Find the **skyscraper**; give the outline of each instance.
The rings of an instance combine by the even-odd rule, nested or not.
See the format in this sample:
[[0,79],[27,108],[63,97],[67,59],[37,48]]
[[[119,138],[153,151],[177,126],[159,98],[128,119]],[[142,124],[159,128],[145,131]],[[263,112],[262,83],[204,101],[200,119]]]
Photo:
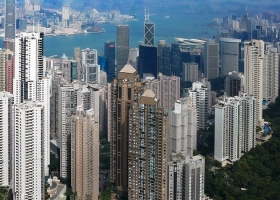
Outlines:
[[244,92],[245,92],[249,95],[253,95],[256,99],[256,117],[258,126],[263,126],[262,110],[263,92],[263,70],[264,48],[264,42],[261,40],[253,40],[250,42],[246,42],[244,45]]
[[155,25],[154,23],[150,21],[149,16],[149,9],[147,14],[145,8],[145,13],[144,30],[144,44],[150,45],[154,46],[155,29]]
[[167,128],[167,117],[164,113],[163,108],[158,106],[158,101],[155,95],[151,90],[147,89],[143,94],[138,102],[133,103],[129,112],[129,125],[128,154],[128,199],[167,199]]
[[15,0],[6,0],[6,4],[5,21],[5,40],[7,40],[11,39],[11,40],[15,39],[16,30],[15,26],[16,20],[16,13],[15,15],[16,5]]
[[224,88],[227,96],[230,97],[238,96],[238,95],[240,91],[244,91],[244,75],[240,73],[233,71],[234,72],[229,72],[229,73],[226,77],[225,82],[225,86]]
[[204,75],[208,77],[208,79],[213,79],[218,77],[219,73],[219,45],[211,41],[209,41],[204,43]]
[[118,25],[117,28],[117,32],[116,51],[116,75],[122,68],[122,67],[126,65],[128,61],[129,51],[129,26],[127,25]]
[[238,160],[242,156],[241,152],[248,152],[252,148],[256,146],[256,125],[257,119],[255,118],[256,112],[256,100],[253,95],[248,95],[240,91],[239,96],[231,97],[225,97],[215,105],[215,130],[214,153],[214,159],[219,160],[217,161],[222,162],[227,159],[233,162]]
[[277,53],[277,49],[272,46],[273,45],[268,45],[266,48],[264,56],[263,71],[263,98],[272,102],[274,102],[278,95],[279,89],[279,53]]
[[6,59],[5,50],[0,48],[0,91],[5,91],[6,87]]
[[115,65],[116,60],[115,51],[116,51],[115,46],[115,41],[109,41],[105,42],[104,52],[104,56],[108,57],[107,58],[107,79],[108,83],[112,83],[111,82],[116,76],[115,72],[115,68],[116,64]]
[[141,79],[142,77],[143,79],[143,74],[146,73],[150,73],[157,77],[157,49],[155,46],[143,44],[140,44],[139,46],[139,50],[138,67],[138,71]]
[[221,67],[221,75],[226,75],[230,72],[234,71],[238,72],[239,66],[239,52],[241,40],[240,39],[224,38],[220,38],[220,49]]
[[26,100],[38,101],[41,102],[44,107],[43,111],[44,119],[44,144],[41,151],[43,153],[42,157],[46,160],[43,163],[45,164],[44,168],[45,175],[48,176],[49,172],[48,165],[49,167],[49,143],[50,121],[49,123],[50,115],[50,80],[44,76],[43,61],[43,40],[44,36],[43,33],[28,33],[22,32],[15,40],[15,70],[13,84],[13,88],[14,102],[16,105],[22,103]]
[[192,101],[189,97],[177,100],[175,104],[175,109],[169,112],[169,117],[168,130],[169,132],[168,137],[169,156],[174,153],[180,153],[184,152],[191,156],[193,155],[193,150],[195,150],[197,145],[197,111],[195,105],[193,105]]
[[197,63],[191,62],[193,63],[185,63],[181,64],[183,65],[182,69],[183,67],[183,73],[182,80],[185,81],[189,81],[193,82],[198,81],[199,75],[199,67]]
[[158,76],[158,78],[150,81],[146,81],[146,87],[154,92],[159,102],[159,106],[164,108],[164,111],[167,113],[169,110],[174,108],[175,103],[180,97],[180,78],[176,76],[166,76],[160,73]]
[[13,199],[19,200],[20,199],[45,199],[44,158],[44,137],[46,133],[44,131],[44,116],[43,112],[44,106],[40,103],[35,102],[31,100],[29,100],[22,103],[15,105],[14,110],[14,131],[13,138],[14,138],[13,149]]
[[71,187],[73,192],[76,193],[78,199],[84,199],[98,200],[99,192],[99,125],[95,120],[94,113],[93,109],[85,111],[82,106],[78,106],[76,115],[72,115],[71,140]]
[[100,65],[98,65],[98,55],[97,50],[93,49],[92,50],[88,49],[84,49],[81,53],[82,72],[82,80],[87,83],[99,83],[100,81]]
[[165,199],[174,200],[201,200],[205,197],[204,193],[205,175],[204,176],[205,168],[205,158],[200,155],[194,156],[192,157],[186,154],[176,153],[171,156],[171,160],[168,164],[169,175],[168,198]]
[[5,187],[10,186],[12,179],[12,158],[13,150],[12,145],[13,143],[12,138],[13,130],[13,126],[12,121],[13,123],[12,114],[13,96],[8,92],[4,91],[0,92],[0,139],[1,137],[0,144],[0,185],[1,187]]
[[6,64],[5,68],[6,66],[5,73],[5,81],[6,87],[5,91],[7,91],[11,93],[12,95],[13,91],[13,86],[14,70],[14,52],[10,51],[11,50],[6,49]]
[[181,77],[182,69],[182,60],[180,44],[177,42],[173,42],[171,45],[171,73],[176,76]]
[[158,64],[157,73],[161,73],[168,76],[171,76],[171,72],[170,57],[171,50],[170,48],[165,41],[166,40],[160,40],[158,44],[157,50],[158,58]]
[[110,98],[111,99],[109,110],[111,111],[108,115],[110,126],[109,133],[107,134],[111,136],[111,143],[110,150],[111,154],[110,171],[111,182],[114,183],[124,196],[127,196],[128,182],[128,152],[129,120],[129,111],[135,101],[137,102],[144,90],[144,83],[142,83],[135,69],[131,65],[127,64],[119,71],[118,75],[118,79],[114,79],[111,85]]

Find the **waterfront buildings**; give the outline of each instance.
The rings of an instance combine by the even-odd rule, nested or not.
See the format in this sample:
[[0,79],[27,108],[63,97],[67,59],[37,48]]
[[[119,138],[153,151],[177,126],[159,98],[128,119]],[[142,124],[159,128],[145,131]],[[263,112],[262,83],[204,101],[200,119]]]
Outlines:
[[168,114],[169,123],[168,124],[168,148],[169,156],[174,153],[180,153],[184,152],[191,156],[193,155],[193,150],[195,150],[197,145],[197,113],[196,106],[192,102],[189,96],[186,98],[182,98],[176,101],[174,108],[174,110],[170,110]]
[[129,51],[129,26],[127,25],[118,25],[117,27],[117,31],[116,50],[116,75],[122,68],[122,67],[126,65],[128,61]]
[[199,65],[196,63],[193,62],[189,63],[183,63],[182,69],[183,67],[183,73],[182,80],[185,81],[189,81],[193,82],[198,81],[199,77]]
[[159,72],[158,79],[146,80],[146,87],[154,92],[159,102],[159,106],[164,108],[164,111],[167,112],[171,109],[173,109],[176,101],[180,98],[180,78],[176,76],[166,76],[160,73]]
[[211,41],[209,41],[204,43],[204,75],[209,79],[213,79],[218,77],[219,73],[219,45]]
[[215,106],[215,132],[214,153],[214,157],[217,161],[222,162],[226,160],[233,162],[238,160],[242,156],[242,152],[247,152],[256,146],[256,127],[257,123],[256,112],[257,110],[256,105],[257,101],[254,96],[245,94],[247,93],[240,92],[238,96],[232,97],[228,97],[224,96],[224,99],[218,102]]
[[71,130],[71,186],[72,190],[76,195],[77,199],[85,200],[87,199],[94,200],[98,200],[99,192],[99,124],[95,121],[94,110],[92,109],[85,111],[81,105],[77,107],[76,115],[72,115]]
[[240,45],[241,41],[240,39],[226,38],[220,38],[220,50],[221,68],[221,75],[226,75],[230,72],[234,71],[238,72],[239,70],[239,57]]
[[8,92],[2,91],[0,93],[0,148],[0,186],[3,187],[9,187],[12,180],[12,158],[13,150],[12,146],[13,142],[13,126],[12,121],[13,123],[12,115],[13,95]]
[[177,153],[171,155],[171,160],[168,164],[169,177],[168,196],[166,199],[175,200],[200,200],[205,197],[204,193],[205,175],[205,158],[200,155],[194,156],[193,157],[185,154]]
[[111,90],[109,92],[110,97],[108,118],[110,118],[108,123],[110,124],[108,135],[110,135],[111,144],[110,147],[111,148],[110,153],[111,153],[110,160],[111,158],[110,167],[110,174],[111,182],[114,183],[124,196],[127,196],[128,188],[128,153],[129,129],[129,111],[132,107],[134,102],[137,102],[143,93],[145,88],[144,87],[144,83],[142,83],[135,69],[131,65],[127,64],[118,72],[118,78],[113,81],[110,86]]
[[147,89],[142,95],[139,102],[132,103],[129,113],[128,154],[128,199],[167,199],[167,136],[168,138],[167,129],[167,117],[164,113],[164,110],[158,106],[158,101],[155,95],[151,90]]
[[277,48],[275,48],[271,45],[267,45],[265,51],[264,55],[263,72],[263,98],[268,101],[275,102],[275,100],[278,96],[279,88],[279,53],[277,52]]
[[166,40],[160,40],[158,44],[157,50],[158,58],[158,63],[157,72],[167,76],[171,76],[171,64],[170,56],[171,50],[169,45],[164,41]]
[[15,12],[16,8],[16,4],[15,0],[6,0],[5,18],[5,40],[11,40],[15,39],[16,29],[15,22],[16,24],[16,14]]
[[263,126],[262,110],[263,92],[263,70],[264,48],[264,42],[261,40],[253,40],[244,44],[244,92],[245,92],[249,95],[253,95],[256,99],[256,118],[258,126]]
[[229,72],[229,73],[226,77],[225,81],[225,85],[224,87],[226,95],[230,97],[238,96],[239,92],[240,91],[244,91],[244,75],[240,73],[233,71],[234,72]]
[[[41,103],[35,102],[31,100],[27,100],[14,106],[14,130],[13,137],[14,141],[13,146],[13,199],[17,200],[24,199],[32,199],[37,200],[45,198],[45,182],[44,175],[45,177],[44,169],[45,169],[44,165],[45,159],[44,160],[45,148],[44,150],[45,135],[49,133],[44,132],[45,121],[44,116],[44,107]],[[49,150],[47,153],[49,154]]]

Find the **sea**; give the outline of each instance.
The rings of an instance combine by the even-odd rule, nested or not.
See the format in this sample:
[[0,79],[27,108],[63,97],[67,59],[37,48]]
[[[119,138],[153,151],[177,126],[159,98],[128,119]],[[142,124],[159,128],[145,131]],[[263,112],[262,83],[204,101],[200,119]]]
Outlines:
[[[180,13],[175,13],[169,14],[165,12],[163,13],[155,13],[151,14],[150,19],[155,25],[155,46],[160,40],[164,40],[170,44],[175,41],[174,37],[202,39],[212,39],[217,33],[217,29],[205,25],[210,22],[215,18],[222,17],[217,14],[212,14]],[[116,24],[108,23],[99,25],[106,31],[101,33],[92,33],[63,36],[46,36],[44,40],[44,55],[48,57],[53,56],[61,57],[64,54],[69,57],[73,57],[75,47],[95,49],[97,49],[99,55],[103,54],[104,50],[104,43],[109,40],[116,40]],[[144,39],[144,16],[140,15],[137,15],[137,21],[132,21],[124,23],[130,25],[130,48],[137,48]],[[3,37],[0,40],[0,47],[3,48]]]

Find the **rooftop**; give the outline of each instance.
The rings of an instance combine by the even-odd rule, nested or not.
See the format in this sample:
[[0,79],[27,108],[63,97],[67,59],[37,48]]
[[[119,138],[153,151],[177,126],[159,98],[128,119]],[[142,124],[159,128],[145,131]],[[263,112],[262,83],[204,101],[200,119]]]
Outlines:
[[136,71],[130,64],[126,64],[120,71],[120,72],[125,73],[135,73]]
[[150,97],[154,98],[155,96],[155,95],[152,90],[148,89],[146,90],[145,91],[142,96],[149,97]]

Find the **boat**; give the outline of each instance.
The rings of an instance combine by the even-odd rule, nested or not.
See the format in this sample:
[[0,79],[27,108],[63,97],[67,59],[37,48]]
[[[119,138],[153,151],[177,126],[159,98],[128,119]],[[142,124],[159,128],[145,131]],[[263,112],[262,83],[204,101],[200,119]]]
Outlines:
[[171,17],[170,16],[166,16],[163,18],[167,19]]
[[56,37],[56,34],[51,35],[54,37]]

